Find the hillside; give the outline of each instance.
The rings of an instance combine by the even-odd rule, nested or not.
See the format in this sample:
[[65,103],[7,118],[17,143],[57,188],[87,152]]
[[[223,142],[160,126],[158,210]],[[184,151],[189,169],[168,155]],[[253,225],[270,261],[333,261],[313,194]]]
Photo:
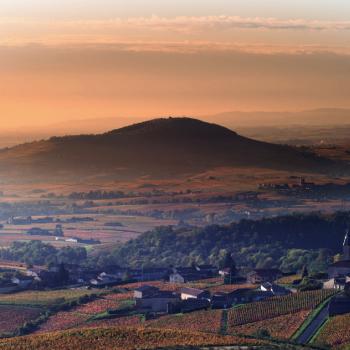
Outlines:
[[257,266],[279,268],[285,271],[295,271],[300,270],[306,262],[309,269],[317,271],[326,269],[329,258],[340,252],[345,230],[350,225],[350,216],[348,212],[329,215],[318,214],[281,216],[273,218],[266,218],[258,221],[246,220],[224,226],[214,225],[201,228],[185,228],[175,229],[171,227],[161,227],[145,233],[117,248],[108,257],[115,263],[124,266],[152,266],[189,265],[194,261],[200,264],[204,263],[217,264],[222,260],[224,250],[232,252],[238,265],[253,268]]
[[124,329],[118,328],[98,328],[94,329],[83,329],[67,331],[15,338],[0,341],[0,349],[32,349],[41,350],[52,349],[69,350],[73,349],[77,350],[81,349],[88,350],[109,349],[122,350],[145,349],[155,349],[180,346],[247,345],[262,345],[264,341],[250,339],[246,339],[233,336],[226,336],[212,335],[196,332],[186,332],[170,330],[151,330],[128,328]]
[[211,124],[190,118],[170,118],[166,119],[157,119],[133,125],[98,135],[89,135],[54,137],[50,139],[21,145],[0,151],[0,167],[2,176],[39,177],[50,177],[61,178],[69,176],[107,176],[112,174],[116,177],[145,175],[160,176],[168,176],[201,171],[210,168],[225,166],[234,166],[256,168],[265,168],[314,172],[325,172],[341,170],[330,160],[299,151],[288,146],[276,145],[257,141],[243,137],[228,129],[215,124]]

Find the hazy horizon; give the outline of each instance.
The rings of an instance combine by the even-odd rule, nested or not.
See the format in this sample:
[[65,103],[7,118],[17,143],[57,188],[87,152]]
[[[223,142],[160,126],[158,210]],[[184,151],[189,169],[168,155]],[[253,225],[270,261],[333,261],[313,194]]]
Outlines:
[[182,0],[170,5],[156,0],[132,0],[128,2],[104,0],[74,1],[4,0],[0,17],[0,71],[2,78],[0,85],[0,118],[3,130],[27,127],[37,128],[56,123],[64,123],[73,120],[125,117],[132,121],[134,117],[146,119],[165,115],[180,115],[199,116],[221,113],[225,111],[293,111],[327,107],[338,108],[350,108],[348,93],[350,89],[350,44],[348,39],[350,30],[350,5],[343,0],[301,1],[266,1],[263,5],[255,0],[187,2]]

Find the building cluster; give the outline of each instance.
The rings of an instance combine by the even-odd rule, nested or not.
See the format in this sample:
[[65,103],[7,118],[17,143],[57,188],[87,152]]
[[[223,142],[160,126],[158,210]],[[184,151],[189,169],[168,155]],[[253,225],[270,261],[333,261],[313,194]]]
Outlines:
[[307,182],[305,178],[301,177],[297,177],[294,182],[290,183],[262,183],[258,185],[258,189],[261,190],[275,190],[280,191],[299,190],[310,190],[314,189],[317,185],[315,183],[311,182]]
[[243,288],[239,288],[231,292],[218,292],[211,294],[209,291],[185,286],[180,288],[178,292],[163,291],[153,286],[145,285],[138,288],[134,291],[135,306],[140,312],[153,313],[182,313],[211,308],[216,309],[224,309],[229,308],[236,304],[246,303],[260,301],[274,296],[278,296],[290,294],[292,292],[284,287],[280,287],[272,283],[268,282],[257,289]]
[[328,274],[330,279],[324,283],[324,288],[332,288],[342,290],[348,285],[350,286],[350,237],[349,232],[347,232],[344,239],[343,246],[343,253],[340,259],[329,266],[328,270]]

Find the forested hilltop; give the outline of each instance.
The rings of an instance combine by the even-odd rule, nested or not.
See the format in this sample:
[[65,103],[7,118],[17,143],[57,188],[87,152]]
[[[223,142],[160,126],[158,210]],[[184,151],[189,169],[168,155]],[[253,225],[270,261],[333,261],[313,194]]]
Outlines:
[[28,264],[46,265],[52,263],[73,263],[93,268],[102,268],[114,264],[131,268],[151,267],[188,266],[194,263],[199,264],[208,263],[218,266],[224,259],[227,252],[233,253],[238,266],[242,268],[256,268],[279,267],[285,272],[299,270],[306,264],[312,272],[326,271],[328,265],[341,250],[345,231],[350,225],[350,212],[340,212],[329,215],[317,213],[306,215],[294,215],[263,219],[257,221],[245,220],[225,226],[213,225],[202,228],[192,227],[178,229],[173,227],[161,227],[145,233],[137,238],[115,248],[109,252],[103,249],[88,254],[84,248],[69,248],[58,249],[48,244],[37,241],[25,242],[15,242],[8,248],[0,249],[0,258],[8,260],[21,261]]
[[228,251],[234,254],[237,264],[242,267],[278,267],[285,271],[300,269],[305,263],[314,271],[324,270],[336,254],[341,251],[341,246],[345,231],[350,224],[350,212],[340,212],[332,215],[327,215],[316,213],[309,215],[293,215],[259,220],[259,221],[246,220],[226,226],[208,226],[204,228],[197,228],[175,229],[171,227],[162,227],[146,233],[116,249],[109,255],[101,257],[99,263],[115,262],[121,265],[135,267],[148,266],[189,265],[193,263],[210,263],[216,265],[220,262]]

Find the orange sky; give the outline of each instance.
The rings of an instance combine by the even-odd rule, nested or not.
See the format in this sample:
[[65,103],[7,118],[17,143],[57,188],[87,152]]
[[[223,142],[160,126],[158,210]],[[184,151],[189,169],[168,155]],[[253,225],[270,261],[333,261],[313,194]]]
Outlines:
[[[2,129],[29,125],[35,127],[69,120],[117,117],[150,117],[162,115],[200,115],[232,110],[298,110],[322,107],[350,107],[348,95],[350,88],[350,20],[340,8],[329,12],[331,1],[320,0],[316,10],[300,1],[286,0],[285,7],[271,0],[266,2],[266,8],[257,5],[257,0],[237,1],[233,7],[232,2],[218,0],[216,7],[205,0],[195,6],[181,0],[177,7],[168,8],[154,0],[130,0],[138,5],[137,9],[120,1],[102,0],[103,12],[95,0],[50,2],[45,5],[38,0],[5,0],[0,18],[0,118]],[[341,0],[331,3],[348,10],[349,5]]]

